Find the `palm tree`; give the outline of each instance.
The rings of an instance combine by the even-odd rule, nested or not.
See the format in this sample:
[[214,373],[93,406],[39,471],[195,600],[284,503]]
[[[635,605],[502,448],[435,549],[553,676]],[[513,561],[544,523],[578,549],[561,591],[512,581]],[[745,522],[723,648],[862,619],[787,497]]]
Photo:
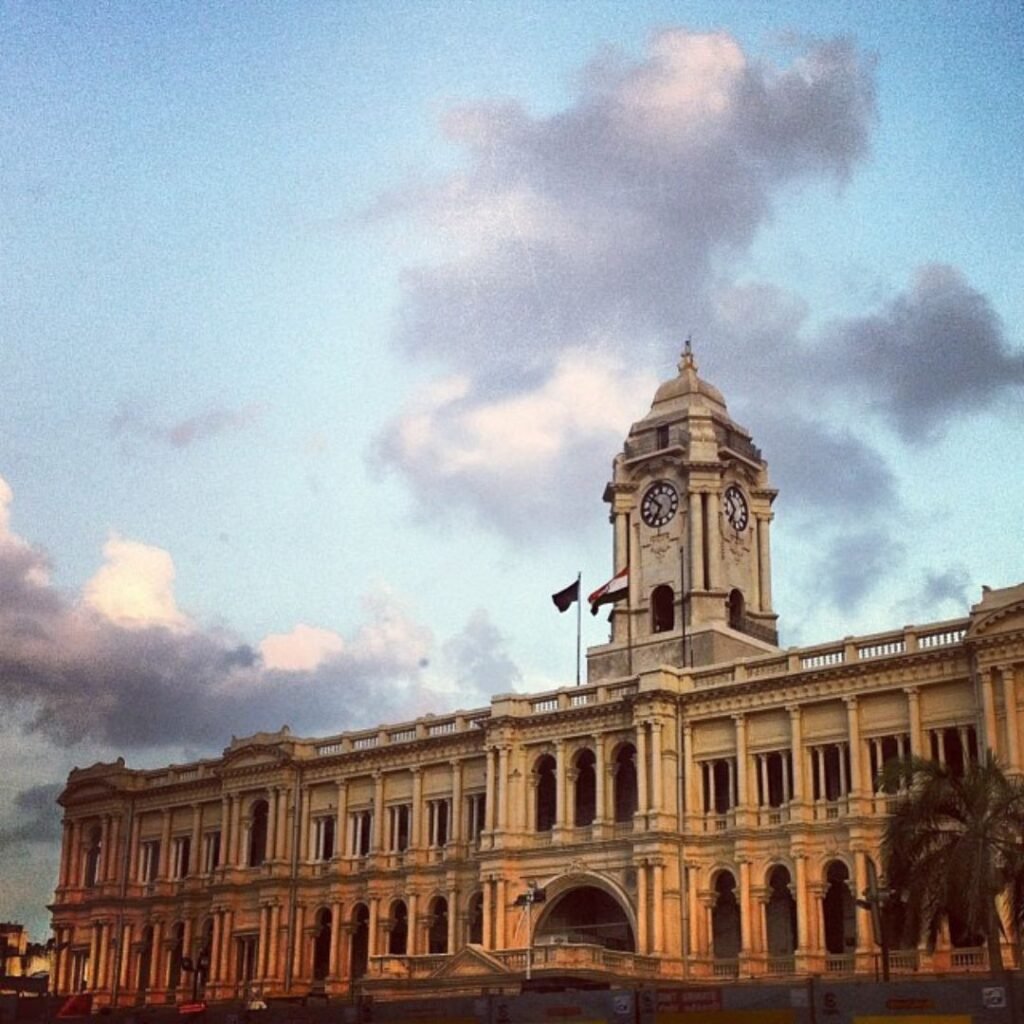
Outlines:
[[1012,930],[1019,936],[1024,932],[1024,783],[1020,778],[1007,776],[989,752],[982,762],[968,764],[961,774],[933,761],[916,758],[887,764],[880,778],[885,789],[905,791],[886,822],[881,854],[891,890],[904,896],[908,928],[915,937],[935,935],[943,920],[958,919],[973,934],[983,936],[988,947],[990,971],[1004,972],[1000,940],[1002,930],[997,901],[1005,893],[1009,904]]

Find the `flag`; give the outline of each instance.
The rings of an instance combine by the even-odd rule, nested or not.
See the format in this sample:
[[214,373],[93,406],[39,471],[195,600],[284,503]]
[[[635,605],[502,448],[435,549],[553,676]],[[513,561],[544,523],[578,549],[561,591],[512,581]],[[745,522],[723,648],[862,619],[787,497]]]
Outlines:
[[580,581],[578,577],[573,583],[551,596],[553,602],[560,612],[564,613],[573,604],[579,600],[580,592]]
[[608,582],[590,594],[588,598],[591,608],[591,614],[596,615],[599,607],[604,604],[614,602],[625,597],[628,591],[628,565],[618,573]]

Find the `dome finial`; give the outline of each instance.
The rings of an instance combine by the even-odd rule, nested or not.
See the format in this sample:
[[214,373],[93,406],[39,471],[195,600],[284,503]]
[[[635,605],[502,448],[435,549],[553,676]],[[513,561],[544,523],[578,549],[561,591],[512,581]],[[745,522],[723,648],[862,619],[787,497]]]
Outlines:
[[678,367],[679,372],[691,371],[696,372],[697,368],[693,353],[692,344],[692,335],[688,334]]

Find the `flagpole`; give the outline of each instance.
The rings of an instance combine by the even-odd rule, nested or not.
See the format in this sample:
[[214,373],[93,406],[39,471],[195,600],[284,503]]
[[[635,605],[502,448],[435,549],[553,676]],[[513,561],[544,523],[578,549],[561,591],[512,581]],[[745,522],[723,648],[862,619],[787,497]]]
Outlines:
[[577,599],[576,603],[577,609],[576,677],[576,685],[581,686],[581,610],[582,606],[581,579],[581,572],[578,572],[577,579]]

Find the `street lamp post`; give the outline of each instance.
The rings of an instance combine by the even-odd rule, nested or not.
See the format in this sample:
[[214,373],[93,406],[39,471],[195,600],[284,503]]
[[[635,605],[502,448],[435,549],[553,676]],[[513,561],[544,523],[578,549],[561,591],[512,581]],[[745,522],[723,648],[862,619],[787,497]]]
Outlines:
[[536,881],[528,881],[527,890],[516,898],[515,905],[523,907],[526,918],[527,928],[526,970],[525,975],[527,981],[531,981],[532,967],[532,906],[536,903],[544,902],[546,898],[545,889],[539,887]]

